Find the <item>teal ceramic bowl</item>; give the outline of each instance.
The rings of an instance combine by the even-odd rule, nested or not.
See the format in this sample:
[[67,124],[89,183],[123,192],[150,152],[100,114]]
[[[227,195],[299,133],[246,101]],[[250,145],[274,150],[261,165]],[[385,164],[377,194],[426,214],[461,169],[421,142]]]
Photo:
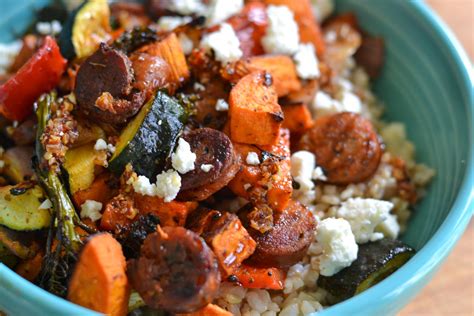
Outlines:
[[[386,0],[382,1],[368,0],[342,0],[337,3],[337,11],[355,11],[364,29],[384,37],[387,44],[387,60],[382,76],[376,83],[375,90],[378,95],[387,105],[386,119],[406,122],[409,137],[416,144],[418,160],[436,169],[437,174],[426,196],[418,206],[403,239],[418,250],[417,254],[399,270],[381,283],[353,298],[329,308],[319,314],[324,316],[345,315],[393,315],[410,301],[426,285],[450,252],[461,235],[472,216],[474,205],[474,137],[473,124],[474,118],[472,65],[457,41],[439,18],[421,1]],[[26,281],[0,263],[0,309],[12,315],[94,315],[94,313],[52,295]],[[47,0],[0,0],[0,41],[9,41],[31,20],[33,8],[44,4]]]

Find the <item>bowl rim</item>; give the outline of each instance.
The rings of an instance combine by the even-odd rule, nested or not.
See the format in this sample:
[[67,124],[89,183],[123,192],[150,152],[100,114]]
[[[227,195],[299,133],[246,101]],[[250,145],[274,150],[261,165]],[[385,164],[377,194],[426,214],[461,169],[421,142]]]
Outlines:
[[[370,310],[370,306],[374,304],[373,296],[377,294],[377,304],[382,305],[388,303],[402,292],[414,287],[419,280],[429,277],[445,259],[463,233],[472,216],[474,209],[474,145],[472,140],[474,116],[473,91],[474,76],[471,63],[466,53],[452,32],[438,16],[422,1],[407,1],[402,3],[410,7],[418,17],[428,23],[439,42],[445,46],[453,60],[455,70],[461,75],[463,85],[462,89],[470,93],[471,102],[467,107],[470,122],[468,135],[471,146],[468,151],[468,157],[466,163],[466,171],[461,186],[446,218],[436,232],[414,257],[395,273],[396,277],[391,276],[375,286],[352,298],[323,310],[322,315],[347,315],[357,313],[353,306],[357,306],[358,310]],[[44,290],[24,279],[0,262],[0,282],[8,284],[7,290],[22,296],[25,301],[34,302],[38,311],[53,310],[82,315],[100,315],[95,312],[58,297]]]

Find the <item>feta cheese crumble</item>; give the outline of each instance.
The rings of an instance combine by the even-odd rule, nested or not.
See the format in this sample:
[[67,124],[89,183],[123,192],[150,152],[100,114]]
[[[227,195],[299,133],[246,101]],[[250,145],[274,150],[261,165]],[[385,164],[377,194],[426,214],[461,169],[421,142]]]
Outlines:
[[350,223],[352,231],[355,236],[357,243],[362,244],[371,241],[375,241],[383,238],[384,234],[380,232],[375,232],[375,228],[389,217],[389,213],[393,206],[391,202],[373,199],[355,198],[350,198],[342,204],[336,213],[337,217],[344,218]]
[[312,178],[313,173],[316,163],[316,159],[314,154],[308,151],[299,151],[292,154],[291,159],[291,174],[293,178],[300,186],[295,190],[298,192],[303,193],[313,189],[314,185]]
[[38,208],[40,210],[42,210],[51,209],[53,206],[52,202],[48,199],[47,199],[43,201]]
[[305,44],[300,44],[297,51],[293,57],[295,62],[298,75],[301,79],[314,79],[320,77],[319,65],[314,46],[309,43]]
[[36,25],[36,30],[39,34],[44,35],[55,35],[60,33],[62,29],[61,23],[56,20],[54,20],[50,22],[38,22]]
[[216,103],[215,109],[218,111],[228,111],[229,109],[229,104],[223,99],[218,99]]
[[220,23],[226,20],[230,17],[240,12],[244,5],[244,0],[211,0],[208,6],[208,10],[206,15],[207,17],[206,22],[207,26],[212,26]]
[[206,90],[205,86],[198,82],[195,82],[193,88],[195,91],[199,91],[202,92]]
[[169,202],[175,199],[181,187],[181,178],[178,173],[174,170],[168,170],[164,171],[156,177],[156,193],[159,197],[163,198],[165,202]]
[[349,222],[343,219],[327,218],[320,222],[317,229],[316,238],[317,242],[321,245],[323,251],[319,262],[320,274],[324,276],[332,276],[344,268],[348,267],[357,258],[358,248],[353,234]]
[[389,214],[386,220],[385,220],[376,227],[376,231],[379,232],[383,233],[384,236],[388,238],[395,239],[398,237],[400,230],[400,225],[399,225],[397,220],[397,216],[393,214]]
[[184,33],[180,33],[178,36],[178,38],[179,42],[184,54],[187,55],[191,54],[194,48],[194,44],[192,40],[185,34]]
[[173,168],[179,172],[179,173],[184,174],[192,170],[196,167],[194,165],[196,158],[196,154],[193,153],[190,146],[188,142],[181,137],[178,141],[178,145],[175,151],[172,155],[171,160],[172,158],[172,164]]
[[156,196],[156,184],[152,184],[149,179],[145,176],[139,175],[136,179],[132,179],[132,177],[127,183],[127,184],[131,184],[135,192],[142,195],[152,196]]
[[188,23],[192,21],[192,18],[189,16],[182,17],[176,16],[163,16],[158,20],[157,25],[159,30],[162,31],[171,31],[180,26]]
[[255,152],[249,152],[247,155],[246,159],[246,163],[250,165],[259,165],[260,163],[259,157],[257,153]]
[[343,91],[341,94],[341,101],[332,98],[330,95],[323,91],[318,91],[315,96],[311,105],[313,115],[318,116],[333,114],[341,112],[349,112],[360,113],[362,110],[362,104],[358,96],[349,91]]
[[94,146],[94,150],[99,151],[106,150],[112,154],[114,153],[116,149],[114,145],[110,144],[109,144],[104,140],[100,138],[100,139],[97,140]]
[[299,40],[298,26],[294,18],[293,12],[287,6],[279,6],[269,5],[267,9],[268,23],[265,36],[262,39],[261,43],[266,53],[292,55],[297,52],[298,48]]
[[81,210],[80,215],[82,219],[87,218],[91,219],[92,221],[96,221],[100,219],[103,215],[99,212],[102,210],[102,203],[92,200],[86,200],[81,206]]
[[207,173],[208,172],[213,168],[213,165],[209,164],[205,164],[201,165],[201,170]]
[[184,15],[198,14],[202,14],[205,10],[206,8],[204,4],[203,4],[201,0],[172,0],[168,7],[168,9],[174,12]]
[[200,46],[207,51],[213,50],[215,55],[216,60],[217,60],[223,64],[226,64],[237,60],[241,58],[243,54],[240,48],[240,42],[236,35],[232,26],[227,23],[223,23],[218,31],[205,35],[201,41]]

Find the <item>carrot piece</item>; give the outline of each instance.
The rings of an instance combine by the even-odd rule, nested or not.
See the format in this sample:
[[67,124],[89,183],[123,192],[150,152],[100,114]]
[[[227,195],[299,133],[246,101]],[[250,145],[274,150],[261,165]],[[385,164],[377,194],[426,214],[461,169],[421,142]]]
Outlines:
[[313,126],[313,120],[310,112],[306,104],[300,103],[301,104],[288,105],[282,107],[285,118],[283,122],[283,127],[289,129],[291,133],[302,134]]
[[271,77],[268,73],[262,72],[255,72],[245,76],[232,88],[229,98],[229,103],[230,107],[229,111],[231,139],[236,142],[249,144],[266,145],[273,144],[278,137],[280,127],[283,119],[283,115]]
[[27,259],[24,260],[18,264],[15,268],[15,272],[24,278],[31,282],[35,280],[39,274],[42,266],[44,253],[40,250],[34,257]]
[[185,56],[178,38],[175,33],[171,33],[166,37],[158,42],[144,46],[136,51],[139,52],[144,52],[154,56],[158,56],[162,58],[167,62],[170,67],[171,72],[170,75],[170,83],[176,88],[180,86],[183,82],[189,78],[190,74],[189,69],[187,65]]
[[76,207],[80,208],[83,203],[87,200],[92,200],[100,202],[105,205],[117,192],[117,190],[112,183],[110,175],[106,174],[101,174],[96,178],[89,188],[75,192],[73,195],[73,200]]
[[238,281],[244,288],[255,289],[282,290],[284,287],[284,282],[286,278],[286,273],[284,270],[276,268],[264,268],[254,267],[243,264],[239,269],[235,271],[234,275],[237,277]]
[[192,313],[176,314],[176,316],[232,316],[232,313],[229,312],[216,305],[212,304],[208,304],[208,305]]
[[[249,199],[253,204],[268,204],[274,211],[283,211],[287,206],[292,194],[292,185],[290,157],[290,132],[286,129],[281,129],[277,141],[274,145],[256,147],[243,144],[234,144],[234,147],[241,156],[244,162],[249,152],[256,152],[259,156],[261,163],[260,165],[251,165],[244,163],[241,169],[228,186],[236,195]],[[264,161],[264,153],[269,157]]]
[[317,51],[318,56],[323,56],[325,49],[325,45],[324,38],[322,34],[321,29],[315,18],[311,5],[310,0],[300,0],[296,1],[292,0],[265,0],[265,4],[279,5],[283,5],[288,7],[294,13],[295,19],[298,25],[299,31],[300,41],[303,43],[312,43]]
[[178,201],[164,202],[163,198],[147,196],[136,194],[134,198],[135,206],[138,210],[140,214],[145,214],[152,213],[160,219],[160,226],[184,226],[188,215],[190,213],[197,208],[198,204],[197,202],[184,202]]
[[68,294],[67,298],[72,302],[99,312],[109,315],[127,315],[128,305],[130,293],[130,288],[126,273],[126,263],[120,243],[107,233],[101,233],[91,236],[85,245],[81,253],[73,273],[69,286]]

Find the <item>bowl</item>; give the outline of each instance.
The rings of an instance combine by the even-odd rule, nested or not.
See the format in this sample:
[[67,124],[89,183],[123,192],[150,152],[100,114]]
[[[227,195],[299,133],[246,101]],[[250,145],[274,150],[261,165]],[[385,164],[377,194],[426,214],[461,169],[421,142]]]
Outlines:
[[[381,77],[375,84],[376,93],[386,105],[386,119],[404,122],[410,139],[416,144],[417,159],[435,169],[437,174],[429,188],[426,196],[416,208],[407,230],[402,239],[418,250],[417,254],[399,270],[380,283],[359,295],[322,311],[318,315],[324,316],[343,315],[393,315],[408,303],[429,281],[448,255],[463,232],[472,216],[474,205],[474,132],[473,77],[472,66],[460,45],[446,26],[422,1],[397,1],[341,0],[336,2],[338,12],[355,11],[363,28],[373,34],[381,35],[385,40],[387,49],[386,64]],[[15,315],[49,315],[53,314],[92,315],[97,314],[48,293],[18,276],[0,263],[0,309]],[[33,8],[43,5],[48,0],[1,0],[0,41],[9,41],[28,24],[32,17]]]

